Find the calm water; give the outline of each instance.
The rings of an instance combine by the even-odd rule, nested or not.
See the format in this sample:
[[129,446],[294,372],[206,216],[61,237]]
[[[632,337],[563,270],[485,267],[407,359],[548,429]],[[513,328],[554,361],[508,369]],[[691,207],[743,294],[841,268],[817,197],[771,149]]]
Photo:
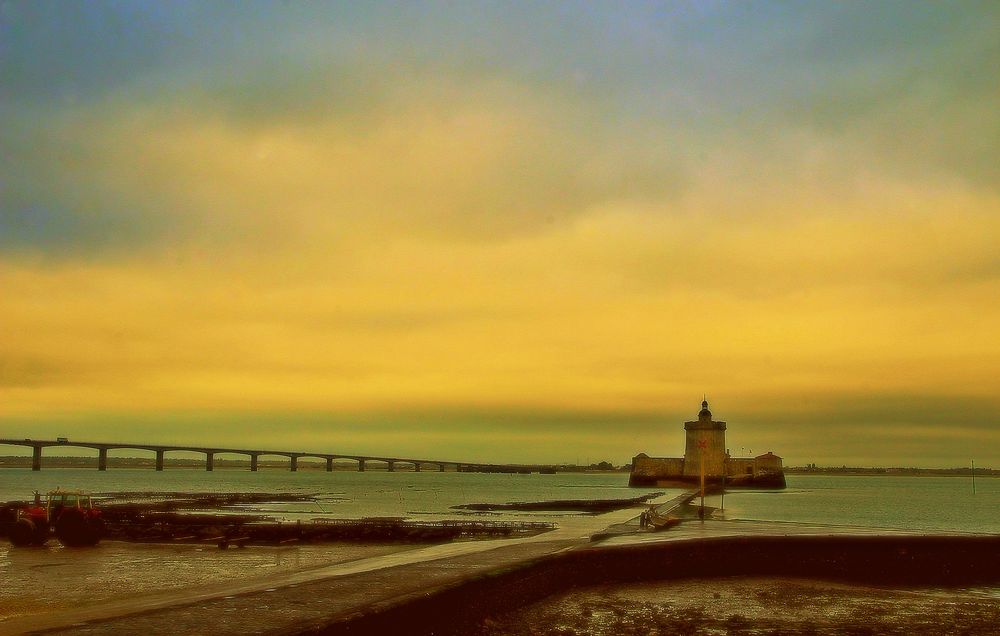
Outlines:
[[[0,501],[27,498],[33,490],[45,491],[58,486],[96,491],[287,491],[319,494],[317,503],[266,505],[266,512],[283,518],[399,516],[427,520],[446,518],[530,519],[559,517],[551,513],[474,513],[449,509],[453,505],[477,502],[533,501],[555,499],[625,498],[662,489],[628,488],[626,474],[487,475],[470,473],[406,472],[340,472],[263,470],[255,474],[245,470],[217,470],[169,469],[160,473],[147,469],[113,469],[103,473],[92,469],[52,469],[34,473],[25,469],[0,469]],[[973,495],[969,479],[950,477],[824,476],[790,475],[787,490],[772,492],[731,492],[724,497],[727,518],[797,521],[877,527],[1000,533],[1000,478],[977,479],[977,494]],[[716,507],[722,502],[714,496],[707,501]]]
[[44,492],[57,487],[86,489],[92,492],[125,491],[178,491],[297,492],[318,494],[318,502],[268,504],[265,509],[268,514],[291,519],[329,516],[344,518],[388,516],[427,520],[447,518],[504,519],[532,520],[562,516],[557,513],[488,513],[454,510],[450,506],[468,503],[580,499],[629,498],[649,492],[664,491],[670,489],[628,488],[626,474],[595,474],[519,475],[440,472],[345,472],[264,470],[254,473],[244,470],[217,470],[212,472],[184,469],[166,470],[160,473],[147,469],[113,469],[103,473],[92,469],[54,469],[37,472],[21,469],[0,469],[0,501],[28,498],[33,490]]
[[[787,479],[788,488],[777,492],[757,491],[731,492],[725,496],[726,518],[780,520],[874,527],[1000,533],[1000,478],[977,478],[975,496],[969,479],[957,477],[836,476],[789,475]],[[719,497],[711,498],[712,505],[720,505]]]

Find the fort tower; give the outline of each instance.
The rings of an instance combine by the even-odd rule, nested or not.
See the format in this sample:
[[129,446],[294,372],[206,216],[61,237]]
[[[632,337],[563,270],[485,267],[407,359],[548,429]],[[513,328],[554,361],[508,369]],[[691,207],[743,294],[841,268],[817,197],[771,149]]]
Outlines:
[[726,474],[726,463],[727,457],[725,441],[726,421],[714,421],[706,399],[702,404],[702,408],[696,421],[685,422],[686,440],[683,472],[685,476],[700,476],[702,453],[704,453],[704,468],[706,477],[720,477]]

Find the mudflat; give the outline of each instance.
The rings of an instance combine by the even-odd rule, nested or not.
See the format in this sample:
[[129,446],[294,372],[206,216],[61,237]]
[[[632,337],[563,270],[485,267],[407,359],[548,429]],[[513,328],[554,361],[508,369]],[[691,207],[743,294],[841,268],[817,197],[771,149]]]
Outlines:
[[368,545],[356,544],[335,544],[288,547],[255,546],[247,549],[220,550],[214,546],[182,544],[142,544],[106,541],[93,549],[67,549],[53,541],[44,548],[13,548],[0,543],[0,634],[4,633],[8,619],[31,615],[49,614],[77,607],[89,608],[108,602],[139,604],[165,598],[179,598],[218,589],[221,593],[237,584],[245,585],[257,581],[279,581],[283,575],[409,550],[416,546],[401,544]]
[[625,636],[657,634],[712,635],[806,635],[909,636],[917,634],[1000,635],[1000,587],[956,589],[909,589],[872,587],[818,580],[769,577],[736,578],[732,577],[589,587],[555,595],[510,613],[488,617],[478,625],[478,636]]

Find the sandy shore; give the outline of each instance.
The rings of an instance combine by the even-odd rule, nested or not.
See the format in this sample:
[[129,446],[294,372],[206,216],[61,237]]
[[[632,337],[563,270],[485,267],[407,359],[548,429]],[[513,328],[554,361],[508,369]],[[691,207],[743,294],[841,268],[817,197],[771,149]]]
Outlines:
[[[0,606],[8,613],[0,619],[0,635],[23,633],[24,629],[65,629],[71,633],[81,621],[105,621],[92,627],[79,627],[80,633],[197,633],[198,627],[214,621],[216,634],[237,634],[270,629],[287,629],[303,620],[324,616],[343,604],[348,609],[379,599],[388,592],[401,593],[400,585],[412,585],[414,594],[426,589],[434,577],[461,578],[477,568],[487,570],[495,566],[488,555],[507,547],[526,550],[534,557],[552,552],[551,544],[564,547],[587,541],[592,532],[636,515],[633,509],[609,513],[562,517],[558,530],[529,537],[444,543],[430,546],[336,544],[279,548],[258,546],[222,551],[209,547],[177,545],[164,546],[107,541],[94,549],[70,551],[56,546],[26,550],[0,549],[0,574],[17,572],[17,579],[0,588]],[[421,574],[398,578],[394,573],[398,568],[427,569]],[[50,576],[45,570],[66,568],[62,577]],[[471,565],[458,565],[463,559]]]
[[214,546],[183,544],[143,544],[108,541],[93,549],[67,549],[53,541],[44,548],[17,549],[0,543],[0,632],[6,619],[22,616],[56,612],[72,607],[91,606],[107,601],[127,599],[137,603],[180,592],[206,592],[231,586],[234,581],[246,582],[274,580],[284,574],[311,570],[331,565],[390,554],[419,547],[405,544],[370,545],[344,544],[286,547],[262,547],[222,550]]
[[710,635],[805,635],[910,636],[918,634],[1000,635],[1000,588],[945,590],[936,589],[906,590],[850,585],[817,580],[757,577],[708,579],[592,587],[560,594],[507,614],[487,618],[479,625],[479,636],[623,636],[659,634]]

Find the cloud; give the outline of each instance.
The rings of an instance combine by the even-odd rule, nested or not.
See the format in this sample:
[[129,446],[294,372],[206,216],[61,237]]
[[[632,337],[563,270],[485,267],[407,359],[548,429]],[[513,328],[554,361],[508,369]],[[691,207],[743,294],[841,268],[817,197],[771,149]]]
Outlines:
[[[476,430],[493,437],[497,454],[533,446],[540,456],[568,445],[614,449],[620,462],[656,435],[657,418],[681,421],[702,391],[732,400],[734,419],[752,419],[760,439],[791,458],[809,456],[809,437],[855,416],[843,409],[863,395],[925,396],[946,405],[991,397],[1000,363],[994,328],[1000,318],[996,250],[1000,227],[991,135],[997,121],[984,73],[996,45],[983,37],[996,12],[967,4],[954,21],[941,22],[946,10],[754,5],[617,11],[552,4],[511,13],[488,6],[464,7],[257,5],[234,16],[224,5],[181,5],[176,9],[98,5],[75,33],[55,6],[5,3],[0,28],[18,27],[0,74],[19,89],[0,98],[0,289],[0,408],[9,422],[76,422],[96,429],[182,437],[245,417],[262,443],[288,420],[305,444],[381,439],[416,430],[428,449],[453,434],[453,452],[473,450]],[[892,438],[910,426],[925,441],[906,448],[941,461],[965,450],[966,432],[947,443],[948,421],[925,407],[897,407],[878,452],[898,458]],[[864,457],[857,442],[837,439],[832,456]],[[367,416],[376,424],[349,433],[348,419]],[[323,437],[323,422],[334,420],[345,438]],[[790,397],[814,405],[784,417]],[[946,449],[935,456],[927,444],[937,429]],[[137,13],[122,28],[121,11]]]
[[[627,140],[613,140],[587,113],[575,112],[573,104],[500,81],[460,87],[450,81],[410,79],[379,98],[378,115],[329,114],[292,123],[242,119],[195,98],[150,106],[117,101],[37,119],[22,117],[23,130],[6,141],[11,152],[3,162],[12,168],[6,188],[13,204],[3,215],[6,246],[36,249],[59,255],[162,243],[282,242],[315,235],[328,239],[389,230],[469,240],[494,240],[533,231],[578,215],[597,202],[619,198],[661,198],[677,190],[680,179],[666,148],[628,157]],[[649,161],[658,151],[664,160],[654,169]]]
[[832,21],[829,29],[806,45],[832,58],[810,89],[788,100],[786,112],[795,123],[800,121],[827,138],[867,148],[869,153],[858,158],[916,180],[950,173],[996,193],[1000,180],[996,146],[986,141],[1000,134],[998,118],[994,116],[1000,97],[993,70],[1000,59],[1000,46],[993,35],[1000,24],[1000,14],[994,6],[965,4],[964,11],[953,12],[927,4],[901,14],[889,4],[864,12],[845,12]]

